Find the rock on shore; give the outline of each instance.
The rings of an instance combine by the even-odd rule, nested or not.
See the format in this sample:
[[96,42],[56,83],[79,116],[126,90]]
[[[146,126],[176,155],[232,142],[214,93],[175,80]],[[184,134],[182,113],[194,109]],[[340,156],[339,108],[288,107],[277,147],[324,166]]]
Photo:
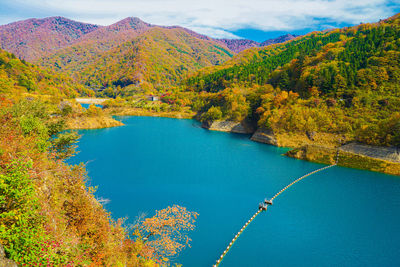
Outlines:
[[272,130],[264,129],[258,129],[253,135],[251,138],[252,141],[254,141],[267,144],[278,146],[278,143],[276,138]]
[[355,154],[383,160],[398,163],[400,163],[400,149],[397,149],[393,147],[377,147],[363,144],[353,143],[349,143],[339,148],[339,150]]
[[203,123],[201,127],[206,128],[210,130],[228,132],[239,133],[246,134],[250,134],[254,132],[254,128],[248,123],[245,121],[240,122],[228,121],[215,121],[211,123]]

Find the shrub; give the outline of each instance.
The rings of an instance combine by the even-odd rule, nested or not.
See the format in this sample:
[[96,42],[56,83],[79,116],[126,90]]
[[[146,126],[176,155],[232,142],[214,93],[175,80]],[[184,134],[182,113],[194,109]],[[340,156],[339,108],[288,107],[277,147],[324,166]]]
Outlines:
[[215,107],[213,106],[209,108],[207,112],[203,113],[201,116],[201,121],[204,122],[211,122],[222,119],[222,112],[220,108],[221,107]]
[[[39,201],[35,191],[34,185],[28,175],[28,170],[32,168],[32,161],[24,159],[15,159],[14,161],[6,165],[0,169],[0,242],[4,244],[5,250],[9,257],[13,259],[20,264],[34,265],[52,263],[61,263],[62,259],[54,255],[44,245],[48,238],[43,227],[44,216],[40,215],[40,210]],[[42,256],[47,253],[47,257]]]
[[103,114],[103,112],[101,108],[96,106],[93,104],[91,104],[87,110],[86,112],[88,116],[98,116]]

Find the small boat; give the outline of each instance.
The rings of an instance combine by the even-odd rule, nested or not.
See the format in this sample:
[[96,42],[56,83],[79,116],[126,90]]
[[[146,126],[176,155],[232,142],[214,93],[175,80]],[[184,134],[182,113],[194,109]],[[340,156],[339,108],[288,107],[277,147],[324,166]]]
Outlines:
[[259,203],[259,209],[265,211],[267,210],[267,207],[268,205],[264,203]]
[[265,198],[264,203],[268,205],[273,205],[273,201],[271,200],[266,199]]

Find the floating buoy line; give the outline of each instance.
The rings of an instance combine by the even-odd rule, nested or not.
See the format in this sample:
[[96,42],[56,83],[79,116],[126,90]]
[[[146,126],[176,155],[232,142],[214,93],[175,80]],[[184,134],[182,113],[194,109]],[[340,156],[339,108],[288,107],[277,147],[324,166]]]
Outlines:
[[335,164],[330,165],[313,171],[306,174],[295,180],[283,188],[270,199],[265,199],[263,203],[260,203],[257,212],[255,212],[253,216],[246,222],[228,245],[221,255],[213,266],[216,267],[220,264],[233,245],[237,240],[239,237],[252,221],[263,211],[267,211],[268,206],[272,205],[273,204],[273,200],[275,199],[286,190],[298,182],[304,179],[305,178],[322,171],[335,166],[338,164],[339,152],[340,151],[337,151],[336,160]]

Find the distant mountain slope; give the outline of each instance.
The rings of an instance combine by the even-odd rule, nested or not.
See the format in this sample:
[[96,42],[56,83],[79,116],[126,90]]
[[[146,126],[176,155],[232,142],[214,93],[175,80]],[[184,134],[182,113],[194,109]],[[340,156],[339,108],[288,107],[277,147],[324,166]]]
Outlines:
[[63,76],[63,75],[48,71],[43,70],[32,64],[17,58],[12,54],[0,49],[0,95],[5,95],[11,97],[17,97],[22,94],[26,93],[35,94],[42,94],[63,97],[74,97],[81,94],[92,93],[82,86],[75,83],[69,78]]
[[259,44],[261,45],[258,46],[263,47],[273,44],[276,44],[283,43],[287,41],[291,40],[297,37],[299,37],[299,35],[286,34],[278,37],[277,38],[269,39]]
[[138,36],[154,26],[146,23],[137,18],[127,18],[109,26],[100,27],[96,30],[84,36],[77,40],[72,44],[64,48],[58,50],[51,54],[44,55],[42,58],[37,60],[36,63],[46,67],[50,67],[54,70],[66,73],[71,74],[81,71],[87,66],[97,61],[101,54],[106,52],[128,41],[138,37]]
[[36,60],[45,54],[66,46],[78,39],[82,36],[97,29],[100,26],[73,21],[62,17],[49,17],[51,18],[37,19],[30,19],[16,22],[0,26],[0,47],[3,49],[13,53],[20,58],[30,61]]
[[246,49],[253,47],[257,47],[261,44],[260,43],[252,40],[246,39],[218,39],[217,41],[222,43],[226,45],[229,49],[237,53],[238,53]]
[[276,38],[266,40],[266,41],[260,43],[252,40],[246,39],[216,39],[216,42],[217,41],[224,44],[231,50],[237,53],[238,53],[246,49],[253,47],[262,47],[267,46],[273,44],[283,43],[298,37],[297,35],[287,34],[286,35],[280,36]]
[[[200,39],[183,28],[177,27],[152,27],[139,35],[128,35],[126,31],[120,31],[118,35],[112,32],[113,38],[108,38],[107,35],[102,35],[102,39],[91,40],[85,36],[85,40],[57,52],[42,60],[42,65],[71,75],[76,79],[93,88],[101,88],[111,86],[145,85],[151,88],[162,88],[176,84],[190,72],[197,70],[203,67],[222,63],[232,57],[232,52],[212,40]],[[98,36],[96,31],[90,34]],[[115,39],[119,41],[114,43]]]
[[[0,26],[0,34],[1,46],[6,50],[13,53],[23,59],[71,76],[76,80],[94,88],[102,88],[112,86],[120,86],[124,87],[131,84],[139,85],[144,84],[149,88],[163,88],[173,85],[177,85],[179,80],[185,77],[190,73],[201,68],[221,64],[232,57],[234,52],[262,44],[249,40],[214,39],[179,26],[158,26],[147,23],[138,18],[130,17],[108,26],[99,26],[77,22],[61,17],[52,17],[43,19],[31,19]],[[270,43],[281,42],[295,37],[291,35],[267,41]]]

